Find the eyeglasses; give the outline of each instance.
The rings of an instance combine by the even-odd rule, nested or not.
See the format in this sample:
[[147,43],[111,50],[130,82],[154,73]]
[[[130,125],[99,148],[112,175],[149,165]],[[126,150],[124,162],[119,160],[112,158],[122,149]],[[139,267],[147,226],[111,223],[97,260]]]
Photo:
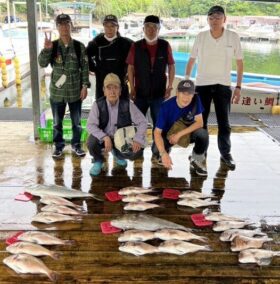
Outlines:
[[216,16],[210,16],[207,18],[211,21],[216,20],[220,20],[224,18],[224,16],[222,15],[218,15]]
[[69,22],[60,22],[62,23],[58,23],[57,26],[58,27],[67,26],[71,26],[71,23]]

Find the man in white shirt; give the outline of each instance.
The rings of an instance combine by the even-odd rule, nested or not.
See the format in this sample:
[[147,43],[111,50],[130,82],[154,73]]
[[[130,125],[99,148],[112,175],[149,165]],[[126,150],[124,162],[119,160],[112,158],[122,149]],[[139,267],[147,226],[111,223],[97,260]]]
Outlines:
[[[219,6],[212,6],[208,12],[208,22],[211,30],[204,31],[198,34],[191,52],[190,58],[186,68],[186,77],[189,78],[196,59],[198,59],[196,83],[196,91],[200,98],[205,110],[203,113],[204,128],[207,128],[208,117],[210,112],[210,108],[212,99],[214,103],[218,126],[218,146],[221,156],[221,161],[225,163],[231,170],[235,169],[236,165],[231,155],[231,143],[230,139],[231,129],[229,121],[229,116],[231,100],[235,103],[239,102],[241,91],[241,85],[243,74],[243,56],[239,37],[235,32],[225,29],[224,26],[226,19],[225,13],[223,7]],[[231,88],[231,79],[232,59],[236,59],[237,75],[237,82],[233,94]]]

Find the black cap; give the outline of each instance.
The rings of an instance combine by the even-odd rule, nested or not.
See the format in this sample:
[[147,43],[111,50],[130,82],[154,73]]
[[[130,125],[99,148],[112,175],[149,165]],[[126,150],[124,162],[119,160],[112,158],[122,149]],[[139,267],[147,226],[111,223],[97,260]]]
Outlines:
[[160,24],[160,20],[158,16],[152,15],[148,15],[150,16],[146,16],[144,20],[144,24],[147,23],[152,23],[160,25],[158,24]]
[[177,87],[178,92],[188,92],[190,94],[194,94],[195,92],[195,86],[193,82],[194,81],[188,80],[184,80],[180,81]]
[[59,24],[63,22],[69,22],[70,24],[71,20],[71,17],[67,14],[61,14],[57,16],[56,19],[56,24]]
[[224,14],[225,16],[225,12],[223,7],[219,6],[213,6],[209,9],[208,13],[208,17],[209,16],[216,13],[220,14]]
[[110,15],[106,15],[103,21],[103,25],[104,24],[108,22],[109,22],[117,26],[118,26],[118,20],[116,16],[111,14]]

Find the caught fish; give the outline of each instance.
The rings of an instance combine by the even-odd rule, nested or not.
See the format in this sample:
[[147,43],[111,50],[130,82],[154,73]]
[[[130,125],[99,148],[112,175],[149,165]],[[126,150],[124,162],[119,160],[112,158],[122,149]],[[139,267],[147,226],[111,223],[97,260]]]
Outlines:
[[251,248],[256,248],[254,249],[260,248],[262,247],[264,242],[274,241],[272,240],[274,239],[266,237],[258,238],[249,237],[245,236],[241,236],[237,235],[233,240],[231,243],[231,251],[240,251]]
[[124,196],[122,199],[123,202],[150,202],[152,201],[160,199],[158,198],[160,197],[146,194],[129,194],[131,195]]
[[126,187],[121,189],[120,189],[118,193],[121,195],[139,194],[145,193],[149,193],[154,191],[154,189],[152,188],[135,187]]
[[261,249],[247,249],[240,252],[238,257],[240,263],[255,263],[261,266],[269,265],[271,263],[273,256],[280,256],[280,251],[273,251]]
[[212,194],[204,194],[200,192],[196,191],[189,190],[182,192],[179,196],[179,198],[187,198],[198,199],[202,199],[214,197],[214,195]]
[[55,223],[55,222],[72,221],[81,221],[81,220],[80,216],[70,216],[57,213],[49,212],[41,212],[36,215],[32,217],[32,221],[37,222],[48,224]]
[[265,233],[261,232],[261,230],[257,228],[257,229],[252,230],[240,229],[229,229],[220,234],[220,240],[225,242],[230,241],[231,241],[238,235],[250,237],[257,236],[267,236]]
[[251,224],[253,224],[252,222],[240,221],[219,221],[213,226],[213,230],[218,232],[225,231],[229,229],[239,229]]
[[18,240],[23,241],[30,242],[42,245],[71,245],[75,244],[75,241],[73,240],[63,240],[44,232],[36,231],[27,231],[29,232],[24,232],[24,233],[18,236]]
[[128,203],[124,206],[124,210],[129,210],[140,211],[144,211],[146,210],[155,208],[160,207],[159,205],[151,203],[143,202],[131,202],[133,203]]
[[168,253],[172,254],[183,255],[183,254],[195,252],[200,251],[211,251],[211,248],[208,246],[204,246],[198,245],[183,241],[177,240],[167,240],[160,244],[160,245],[158,248],[160,252]]
[[220,212],[212,212],[207,209],[203,211],[203,215],[204,214],[206,220],[211,221],[245,221],[245,220],[232,216],[226,215]]
[[119,242],[125,242],[129,241],[136,242],[141,242],[153,239],[155,238],[154,232],[141,230],[128,230],[121,234],[118,239]]
[[51,270],[39,259],[33,256],[24,254],[15,254],[17,255],[12,255],[7,257],[3,260],[4,264],[5,264],[16,272],[25,274],[29,273],[34,274],[44,274],[48,276],[51,281],[56,281],[57,279],[57,273]]
[[125,243],[120,245],[119,248],[120,251],[125,252],[136,255],[137,256],[156,253],[158,252],[158,248],[146,243],[142,242],[127,242]]
[[45,195],[47,196],[43,196],[40,200],[40,202],[44,204],[49,205],[53,204],[61,206],[62,205],[74,208],[80,210],[84,209],[83,208],[82,206],[77,205],[74,203],[62,197],[49,195]]
[[206,207],[212,205],[219,205],[218,201],[211,201],[211,199],[197,199],[185,198],[178,201],[177,204],[180,205],[186,206],[194,208],[201,207]]
[[180,240],[185,241],[194,240],[198,240],[203,242],[207,242],[207,239],[208,238],[199,236],[190,232],[186,232],[178,230],[170,229],[161,229],[163,230],[156,231],[154,234],[155,237],[162,240]]
[[36,256],[49,256],[53,258],[54,259],[58,259],[60,254],[56,252],[53,252],[44,247],[40,245],[28,242],[17,242],[12,244],[7,247],[6,248],[7,251],[13,254],[26,254]]
[[63,205],[59,205],[51,204],[49,205],[47,205],[41,208],[41,211],[46,212],[51,212],[63,214],[68,215],[82,215],[83,213],[81,212]]
[[68,188],[63,186],[51,185],[37,185],[33,187],[28,187],[24,189],[24,191],[30,193],[35,196],[39,196],[42,197],[48,195],[57,196],[70,199],[75,198],[85,198],[89,197],[94,198],[98,200],[103,201],[104,200],[92,194],[81,191]]
[[111,221],[111,225],[118,228],[125,230],[132,229],[142,230],[155,231],[161,229],[169,228],[170,229],[176,229],[186,231],[190,231],[192,230],[183,226],[163,219],[159,218],[146,214],[127,214]]

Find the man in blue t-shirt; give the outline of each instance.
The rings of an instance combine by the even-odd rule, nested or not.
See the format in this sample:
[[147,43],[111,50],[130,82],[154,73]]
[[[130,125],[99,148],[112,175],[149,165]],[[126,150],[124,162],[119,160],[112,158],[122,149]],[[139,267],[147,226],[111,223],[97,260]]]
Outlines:
[[[161,106],[154,133],[155,145],[152,150],[154,155],[159,159],[165,168],[172,169],[172,160],[169,154],[172,146],[176,144],[182,145],[181,140],[187,138],[190,143],[194,143],[193,153],[190,157],[190,166],[199,176],[207,176],[207,172],[205,160],[205,154],[207,150],[209,142],[209,136],[207,131],[203,127],[203,122],[202,113],[204,109],[199,98],[195,93],[195,88],[194,83],[190,80],[183,80],[178,84],[176,97],[173,97],[163,103]],[[173,131],[175,125],[173,124],[179,125],[177,131]],[[185,148],[187,145],[185,142]]]

